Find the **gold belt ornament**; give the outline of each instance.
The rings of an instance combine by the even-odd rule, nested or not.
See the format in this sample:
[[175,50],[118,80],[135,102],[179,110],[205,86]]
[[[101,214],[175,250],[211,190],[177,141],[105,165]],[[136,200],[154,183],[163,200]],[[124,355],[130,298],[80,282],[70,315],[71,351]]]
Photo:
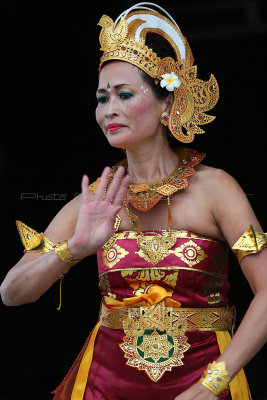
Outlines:
[[100,324],[111,329],[123,329],[125,334],[123,341],[119,346],[123,350],[125,358],[127,358],[127,365],[135,367],[139,370],[144,370],[152,381],[156,382],[161,378],[166,371],[170,371],[175,367],[183,365],[182,359],[185,353],[191,347],[184,332],[192,330],[210,331],[221,330],[219,331],[231,330],[233,317],[233,307],[211,308],[182,308],[166,307],[164,300],[149,307],[144,306],[128,307],[117,309],[108,308],[102,303],[100,315]]

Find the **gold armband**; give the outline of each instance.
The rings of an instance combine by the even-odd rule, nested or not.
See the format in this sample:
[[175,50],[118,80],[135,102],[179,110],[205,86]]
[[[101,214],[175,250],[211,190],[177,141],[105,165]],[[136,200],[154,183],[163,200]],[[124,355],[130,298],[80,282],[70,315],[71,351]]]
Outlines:
[[[69,250],[67,246],[67,240],[61,243],[55,244],[43,233],[39,233],[22,222],[17,219],[16,224],[22,243],[24,247],[24,252],[28,252],[33,251],[41,253],[46,253],[52,250],[55,250],[56,255],[63,261],[69,262],[71,267],[76,264],[81,260],[72,261],[72,255]],[[60,298],[59,305],[56,309],[61,310],[61,299],[62,281],[64,277],[64,273],[59,276],[60,284]]]
[[213,363],[210,363],[200,379],[199,382],[213,393],[214,395],[219,397],[228,387],[229,382],[230,380],[226,366],[224,361],[218,363],[214,361]]
[[69,262],[69,263],[73,261],[72,259],[72,255],[68,248],[67,244],[67,240],[66,240],[61,243],[58,243],[54,248],[57,255],[62,261]]
[[81,260],[75,260],[77,261],[72,260],[72,256],[67,246],[67,241],[65,240],[64,242],[56,244],[51,241],[48,237],[43,234],[45,233],[39,233],[22,222],[17,220],[16,224],[22,243],[24,247],[24,252],[28,252],[33,251],[41,253],[46,253],[54,249],[59,258],[64,261],[71,263],[71,266],[76,264]]
[[249,229],[243,233],[233,246],[232,249],[235,254],[237,258],[239,263],[240,263],[243,258],[248,255],[253,254],[254,254],[260,251],[265,247],[267,247],[267,233],[259,232],[255,232],[252,225],[250,225]]

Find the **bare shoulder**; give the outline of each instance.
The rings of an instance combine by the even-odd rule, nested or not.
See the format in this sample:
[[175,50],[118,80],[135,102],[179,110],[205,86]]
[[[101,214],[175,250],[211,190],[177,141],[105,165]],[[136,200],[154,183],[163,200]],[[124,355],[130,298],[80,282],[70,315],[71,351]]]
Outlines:
[[246,195],[236,179],[224,170],[210,167],[205,165],[200,165],[198,171],[199,178],[206,196],[208,196],[213,216],[216,223],[224,235],[229,244],[233,244],[242,233],[252,224],[256,230],[262,230]]
[[211,167],[203,164],[201,164],[194,169],[196,169],[199,183],[206,194],[209,194],[210,198],[216,201],[220,201],[228,199],[233,195],[238,196],[242,200],[246,199],[246,195],[236,179],[228,173],[222,169],[218,168]]
[[200,164],[195,168],[198,173],[204,181],[211,184],[232,185],[230,184],[238,185],[237,181],[228,173],[224,170],[219,168],[212,167],[204,164]]

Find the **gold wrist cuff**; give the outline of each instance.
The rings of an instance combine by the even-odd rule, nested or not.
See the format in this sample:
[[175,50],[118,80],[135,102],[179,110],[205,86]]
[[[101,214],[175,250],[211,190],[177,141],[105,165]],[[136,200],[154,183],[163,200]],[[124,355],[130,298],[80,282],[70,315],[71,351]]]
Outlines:
[[232,249],[235,254],[237,258],[239,263],[240,263],[243,258],[248,255],[253,254],[254,254],[260,251],[265,247],[267,247],[267,233],[254,231],[253,227],[254,226],[250,225],[249,229],[243,233],[233,246]]
[[67,240],[66,240],[62,242],[57,244],[54,248],[55,252],[57,255],[62,261],[69,262],[69,263],[73,261],[73,257],[71,253],[68,248],[67,244]]
[[228,387],[229,382],[230,380],[226,366],[224,361],[218,363],[215,361],[212,363],[210,363],[200,379],[199,382],[208,389],[216,396],[220,396]]

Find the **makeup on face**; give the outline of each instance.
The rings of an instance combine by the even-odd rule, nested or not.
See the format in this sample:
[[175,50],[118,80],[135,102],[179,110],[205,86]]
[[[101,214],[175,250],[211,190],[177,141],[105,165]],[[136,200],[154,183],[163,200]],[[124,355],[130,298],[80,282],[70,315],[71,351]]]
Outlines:
[[118,130],[124,127],[125,127],[125,125],[117,123],[110,123],[112,124],[108,124],[107,129],[109,132],[113,132]]
[[141,85],[140,88],[143,92],[143,93],[147,93],[149,89],[144,87],[144,85]]
[[[135,94],[133,90],[130,90],[122,87],[127,86],[132,86],[132,85],[124,83],[113,86],[115,91],[116,91],[116,95],[118,96],[120,100],[124,101],[134,97]],[[109,82],[107,85],[107,89],[98,88],[97,93],[97,98],[98,104],[102,104],[108,102],[112,91],[110,84]]]

